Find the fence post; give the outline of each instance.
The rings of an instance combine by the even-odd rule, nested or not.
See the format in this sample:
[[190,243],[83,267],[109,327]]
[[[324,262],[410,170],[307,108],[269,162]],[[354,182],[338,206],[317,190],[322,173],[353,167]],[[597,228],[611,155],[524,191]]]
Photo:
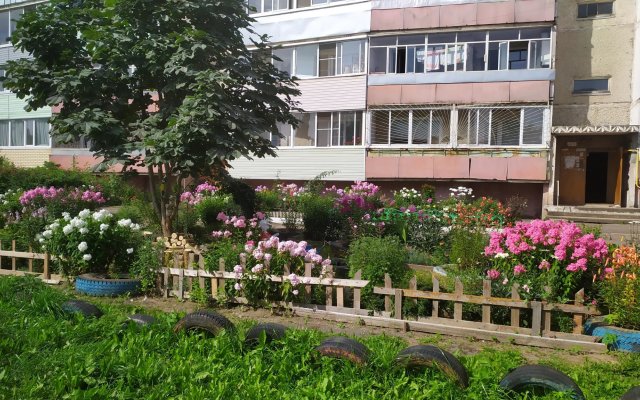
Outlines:
[[[490,324],[491,322],[491,306],[489,305],[483,305],[482,308],[482,322],[485,323]],[[488,300],[491,296],[491,281],[484,278],[483,283],[483,297],[487,298]]]
[[[33,254],[32,254],[28,260],[28,268],[29,272],[33,272]],[[33,253],[31,245],[30,244],[28,249],[29,253]]]
[[201,273],[205,270],[204,259],[204,258],[201,253],[198,253],[198,280],[200,288],[203,289],[205,288],[205,278],[201,276]]
[[337,287],[336,288],[336,303],[337,307],[344,307],[344,287],[340,286],[339,286]]
[[[358,311],[361,307],[361,289],[359,288],[354,288],[353,291],[353,308]],[[362,272],[363,271],[359,270],[354,274],[354,279],[359,280],[361,279]]]
[[532,317],[532,323],[531,325],[532,335],[537,336],[541,336],[542,320],[542,303],[539,301],[531,301]]
[[[312,286],[310,285],[305,285],[305,293],[304,297],[305,299],[305,303],[309,304],[311,302]],[[305,278],[310,278],[312,275],[312,269],[313,265],[310,263],[305,263],[305,269],[304,274]]]
[[45,253],[44,255],[43,266],[43,278],[47,280],[49,280],[51,277],[49,269],[50,256],[49,253]]
[[[544,326],[543,331],[546,332],[551,332],[551,326],[552,312],[550,311],[545,310],[544,312],[543,310]],[[551,291],[551,288],[548,286],[544,286],[544,290],[548,295]]]
[[394,317],[397,319],[402,319],[402,308],[403,294],[403,290],[401,289],[395,289],[394,304],[395,308],[394,313]]
[[[12,263],[12,271],[16,271],[16,260],[15,256],[13,256],[11,257]],[[12,251],[15,252],[16,250],[16,241],[14,240],[12,240]]]
[[[582,334],[584,318],[583,314],[574,314],[573,319],[574,323],[573,332],[575,334]],[[575,305],[584,305],[584,288],[576,292],[575,299]]]
[[166,265],[164,269],[164,278],[163,282],[164,286],[163,295],[164,298],[168,298],[170,292],[169,288],[170,270],[170,265]]
[[[218,283],[217,290],[218,292],[221,288],[224,292],[225,290],[226,282],[224,278],[219,278],[221,279],[217,279]],[[220,258],[219,263],[219,267],[218,271],[224,273],[226,269],[225,266],[225,262],[224,258]],[[241,260],[243,268],[245,268],[246,264],[246,262],[242,261]]]
[[[384,302],[385,311],[387,312],[391,312],[391,300],[389,295],[385,295]],[[385,288],[392,288],[392,283],[390,275],[386,272],[384,279]]]
[[[518,308],[511,308],[511,326],[514,327],[519,327],[520,325],[520,309]],[[515,283],[512,286],[512,292],[511,296],[512,300],[520,300],[520,296],[518,291],[519,287],[519,284]]]
[[[417,278],[415,274],[410,280],[408,285],[410,290],[417,290]],[[416,298],[414,298],[410,301],[412,302],[414,306],[417,306],[418,299]]]
[[[193,252],[189,252],[187,256],[185,253],[185,255],[187,259],[187,265],[186,269],[193,270],[194,259],[195,257]],[[189,291],[193,291],[193,282],[194,278],[192,277],[188,277],[187,280],[187,284]]]
[[[461,302],[457,300],[454,304],[454,320],[457,321],[461,321],[463,318],[462,312],[463,310],[463,306]],[[455,286],[454,293],[458,296],[462,296],[463,294],[463,285],[459,278],[456,278],[455,282]]]
[[[332,306],[333,300],[333,287],[331,286],[326,286],[325,290],[326,298],[326,306]],[[327,277],[328,278],[332,281],[334,275],[333,272],[333,267],[334,266],[330,265],[326,267]]]
[[185,299],[184,298],[184,270],[185,269],[181,268],[178,271],[178,298],[181,300]]
[[[432,313],[431,317],[434,318],[439,318],[439,301],[435,299],[432,303]],[[439,280],[436,276],[432,274],[432,286],[433,286],[432,290],[435,294],[440,292],[439,284]]]

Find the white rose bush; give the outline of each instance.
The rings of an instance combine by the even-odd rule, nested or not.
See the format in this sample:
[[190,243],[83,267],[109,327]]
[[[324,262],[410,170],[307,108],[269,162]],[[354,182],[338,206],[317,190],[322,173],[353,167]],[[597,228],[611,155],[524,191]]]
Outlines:
[[38,240],[44,250],[53,256],[52,260],[54,265],[61,274],[68,277],[79,275],[85,273],[92,273],[115,276],[128,272],[137,255],[137,249],[142,241],[142,236],[139,225],[134,223],[129,219],[116,219],[110,212],[103,210],[92,212],[86,209],[79,212],[77,216],[72,217],[67,213],[63,213],[63,217],[58,219],[46,226],[44,231],[40,234]]

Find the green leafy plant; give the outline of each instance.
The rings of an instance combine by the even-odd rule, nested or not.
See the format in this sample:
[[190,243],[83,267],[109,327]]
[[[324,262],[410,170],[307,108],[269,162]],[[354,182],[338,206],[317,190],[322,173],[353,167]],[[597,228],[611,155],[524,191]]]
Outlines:
[[451,245],[450,256],[451,262],[457,264],[462,268],[477,268],[484,269],[482,267],[488,264],[488,261],[484,254],[484,248],[488,245],[489,239],[488,235],[482,231],[476,229],[454,228],[450,234],[450,241]]
[[332,198],[316,195],[306,195],[301,206],[303,217],[305,238],[312,240],[335,240],[345,236],[346,227],[345,224],[346,220],[336,207],[335,209]]
[[141,243],[136,253],[136,255],[129,271],[130,274],[141,281],[141,290],[145,293],[153,293],[157,286],[158,272],[162,267],[164,244],[154,242],[149,238],[145,238]]

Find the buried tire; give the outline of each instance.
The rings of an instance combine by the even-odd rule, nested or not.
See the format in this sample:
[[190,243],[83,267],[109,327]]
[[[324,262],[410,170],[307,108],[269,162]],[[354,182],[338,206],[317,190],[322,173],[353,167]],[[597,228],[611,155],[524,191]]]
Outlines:
[[274,341],[279,340],[284,338],[286,333],[286,327],[280,324],[274,323],[261,323],[254,326],[247,331],[245,338],[245,344],[250,347],[256,346],[260,343],[260,339],[263,332],[265,336],[265,343],[270,343]]
[[147,327],[155,323],[155,318],[149,315],[136,313],[129,316],[127,318],[125,325],[134,325],[138,327]]
[[323,356],[327,357],[344,359],[360,365],[365,365],[369,359],[369,351],[366,346],[356,340],[340,336],[335,336],[324,340],[315,350]]
[[401,351],[395,359],[395,364],[408,369],[420,369],[436,367],[450,378],[457,382],[460,387],[465,388],[469,386],[469,379],[467,370],[455,356],[450,353],[435,346],[427,345],[415,345],[407,348]]
[[632,388],[624,394],[622,396],[620,400],[640,400],[640,386],[637,386]]
[[539,365],[527,365],[516,368],[505,376],[500,383],[501,387],[506,390],[516,392],[523,392],[529,389],[533,389],[562,392],[570,392],[573,400],[585,400],[584,394],[576,383],[567,375],[557,370],[550,367]]
[[79,314],[84,316],[86,318],[99,318],[104,314],[99,308],[92,304],[88,302],[77,300],[69,300],[62,304],[61,308],[65,313],[77,315]]
[[216,336],[222,331],[235,329],[233,323],[224,316],[213,311],[205,310],[190,313],[186,315],[175,325],[174,330],[175,333],[182,331],[189,333],[198,331],[203,332],[209,336]]

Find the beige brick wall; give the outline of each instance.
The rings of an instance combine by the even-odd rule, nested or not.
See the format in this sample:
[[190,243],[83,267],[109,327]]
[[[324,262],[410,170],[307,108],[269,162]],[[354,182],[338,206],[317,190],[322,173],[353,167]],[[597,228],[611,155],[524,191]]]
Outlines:
[[0,155],[6,158],[17,166],[20,167],[34,167],[42,165],[44,162],[49,161],[49,157],[51,152],[51,148],[35,148],[33,149],[0,149]]

